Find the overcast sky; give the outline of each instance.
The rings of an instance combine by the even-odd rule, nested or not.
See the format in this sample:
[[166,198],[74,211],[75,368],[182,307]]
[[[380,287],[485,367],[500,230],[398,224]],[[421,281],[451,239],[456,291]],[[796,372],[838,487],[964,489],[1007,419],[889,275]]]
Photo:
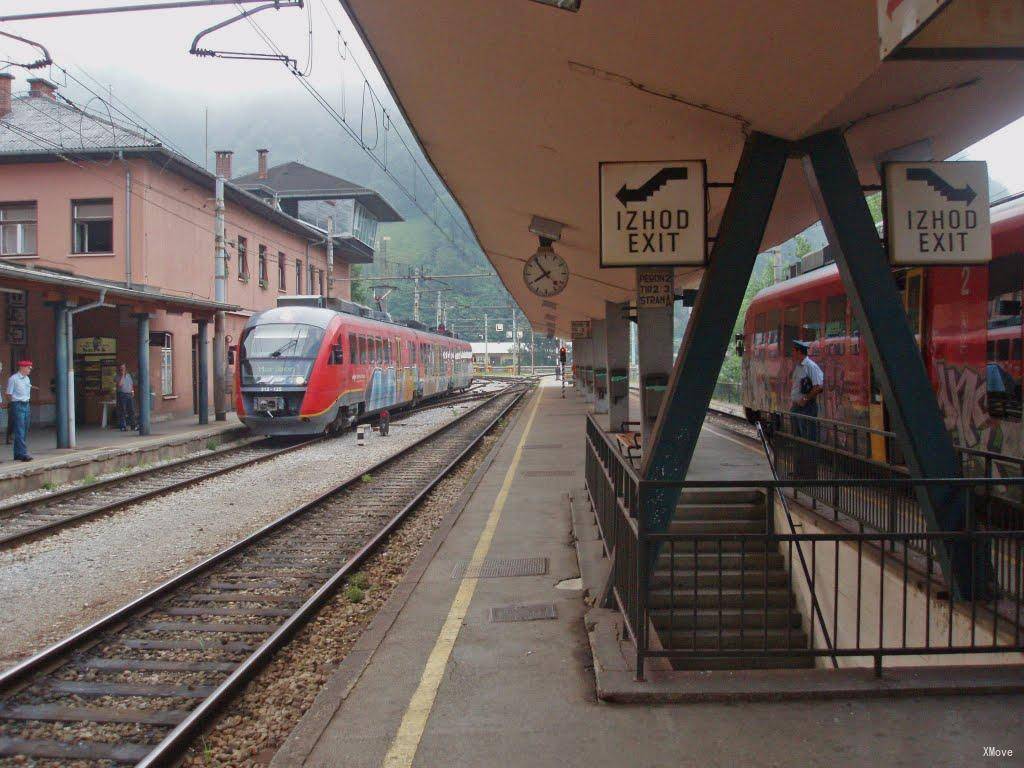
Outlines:
[[[49,49],[55,61],[81,78],[80,66],[140,110],[141,104],[176,105],[201,126],[205,107],[210,109],[211,132],[220,125],[231,131],[231,105],[243,100],[272,102],[275,96],[303,94],[299,84],[280,63],[218,60],[190,56],[187,51],[198,31],[238,13],[234,5],[208,8],[109,15],[11,23],[3,29],[40,41]],[[357,125],[362,102],[362,83],[354,64],[362,66],[383,96],[384,86],[337,0],[307,0],[307,9],[266,10],[254,18],[282,49],[295,57],[304,71],[312,66],[310,80],[335,108]],[[1012,192],[1024,191],[1024,120],[1019,120],[968,150],[967,157],[989,161],[989,172]],[[243,21],[205,37],[201,47],[266,52],[266,44],[249,24]],[[127,0],[0,0],[0,13],[12,13],[125,4]],[[0,38],[0,52],[15,60],[33,59],[37,54],[28,47]],[[312,59],[308,56],[310,19],[314,30]],[[80,100],[82,90],[68,82],[67,91]],[[345,49],[334,25],[338,25],[351,48]],[[24,87],[25,69],[13,69]],[[63,88],[61,72],[52,73]],[[321,109],[309,98],[309,109]]]

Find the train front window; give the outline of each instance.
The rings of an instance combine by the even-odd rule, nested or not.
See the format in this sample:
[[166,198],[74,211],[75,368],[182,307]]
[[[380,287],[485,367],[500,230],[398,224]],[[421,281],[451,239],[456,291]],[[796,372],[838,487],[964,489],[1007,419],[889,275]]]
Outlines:
[[241,381],[243,386],[273,386],[278,385],[303,386],[307,381],[324,336],[323,329],[308,325],[288,323],[271,323],[250,328],[244,336],[240,345]]

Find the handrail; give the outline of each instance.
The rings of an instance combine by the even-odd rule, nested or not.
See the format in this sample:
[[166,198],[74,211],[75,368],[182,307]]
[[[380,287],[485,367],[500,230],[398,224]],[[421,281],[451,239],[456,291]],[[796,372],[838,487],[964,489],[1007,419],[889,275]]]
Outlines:
[[[812,588],[811,595],[812,609],[819,623],[825,643],[830,651],[834,651],[835,649],[827,629],[826,623],[814,590]],[[760,422],[757,422],[756,427],[772,476],[776,481],[780,480],[776,467],[775,462]],[[795,525],[786,496],[778,487],[773,490],[782,503],[785,515],[791,534],[796,535]],[[797,541],[796,549],[805,578],[805,582],[809,587],[813,584],[803,551],[802,546]],[[831,656],[833,668],[838,668],[838,659],[834,652]]]

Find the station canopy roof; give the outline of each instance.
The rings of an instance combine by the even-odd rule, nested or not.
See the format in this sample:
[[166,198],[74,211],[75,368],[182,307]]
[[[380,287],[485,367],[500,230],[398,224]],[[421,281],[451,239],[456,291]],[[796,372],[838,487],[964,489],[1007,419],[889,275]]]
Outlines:
[[189,313],[195,319],[211,320],[217,311],[237,311],[240,306],[195,297],[162,293],[141,285],[130,287],[125,284],[100,280],[0,261],[0,289],[35,291],[42,292],[47,300],[79,303],[95,301],[102,297],[105,303],[112,306],[126,306],[134,312],[145,313],[163,310],[172,313]]
[[[488,258],[535,327],[542,330],[553,320],[559,335],[568,335],[569,320],[604,316],[604,301],[630,298],[636,282],[633,269],[599,269],[598,162],[707,159],[709,181],[731,181],[749,129],[793,140],[833,127],[843,127],[864,184],[878,184],[876,157],[890,150],[929,138],[935,159],[944,159],[1024,114],[1024,63],[996,61],[880,61],[876,3],[871,0],[740,0],[700,2],[582,0],[578,12],[562,11],[553,0],[434,0],[425,14],[420,0],[342,0],[431,162],[465,212]],[[521,268],[539,242],[527,229],[534,214],[566,224],[556,251],[569,261],[571,276],[566,290],[546,307],[526,289]],[[789,161],[763,247],[771,247],[797,234],[818,219],[799,161]],[[713,236],[729,190],[711,191],[709,233]],[[700,270],[678,268],[677,287],[697,285]]]

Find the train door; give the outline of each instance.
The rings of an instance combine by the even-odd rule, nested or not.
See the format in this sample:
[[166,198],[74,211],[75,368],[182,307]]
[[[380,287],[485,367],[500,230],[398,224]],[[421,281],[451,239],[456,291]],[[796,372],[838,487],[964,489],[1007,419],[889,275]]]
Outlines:
[[[920,351],[924,339],[923,328],[924,272],[923,268],[913,268],[896,277],[903,305],[913,334]],[[890,422],[885,402],[872,365],[870,378],[871,384],[871,394],[869,408],[869,426],[874,430],[885,431],[889,429]],[[890,453],[898,453],[898,447],[894,444],[890,445],[883,435],[871,433],[871,458],[887,463],[891,460],[896,463],[902,463],[902,456],[896,455],[890,456]]]

